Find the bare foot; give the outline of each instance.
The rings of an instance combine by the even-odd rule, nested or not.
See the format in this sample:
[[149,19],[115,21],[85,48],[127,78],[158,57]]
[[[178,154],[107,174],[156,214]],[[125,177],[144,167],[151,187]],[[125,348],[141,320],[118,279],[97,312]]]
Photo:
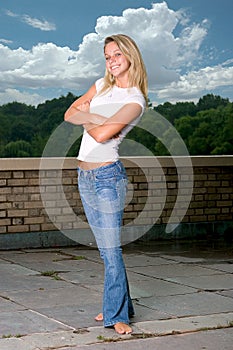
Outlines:
[[96,321],[103,321],[103,314],[101,313],[99,313],[95,318]]
[[132,328],[128,325],[124,323],[120,322],[119,322],[115,324],[114,327],[115,331],[119,334],[128,334],[132,333]]

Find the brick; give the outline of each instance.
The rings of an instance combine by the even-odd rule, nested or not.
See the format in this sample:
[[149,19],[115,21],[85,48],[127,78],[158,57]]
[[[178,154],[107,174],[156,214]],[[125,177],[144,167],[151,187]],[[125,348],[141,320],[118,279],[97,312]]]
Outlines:
[[1,195],[8,194],[6,195],[11,194],[11,188],[9,187],[0,187],[0,195]]
[[25,225],[17,225],[13,226],[9,226],[8,228],[8,232],[11,233],[29,232],[29,226]]
[[24,178],[24,172],[22,171],[13,171],[13,178],[16,179],[20,179]]
[[34,232],[41,231],[41,226],[37,224],[34,224],[29,226],[30,230],[30,232]]
[[221,208],[221,212],[222,214],[226,214],[230,213],[230,208],[226,207],[222,207],[224,208]]
[[167,184],[167,188],[170,189],[178,188],[177,187],[177,183],[173,182],[168,182]]
[[40,187],[36,186],[28,186],[24,188],[24,193],[40,193]]
[[232,189],[230,182],[231,181],[222,181],[221,184],[222,187],[228,187]]
[[168,168],[167,173],[168,174],[177,174],[177,169],[175,168]]
[[216,174],[211,173],[213,174],[208,174],[207,176],[208,180],[212,180],[210,181],[216,180],[216,176],[217,178]]
[[0,178],[3,179],[9,179],[13,176],[12,175],[11,171],[1,171],[0,174]]
[[4,226],[11,225],[11,220],[8,218],[4,218],[6,219],[0,219],[0,226]]
[[28,195],[22,194],[15,194],[13,195],[8,195],[7,199],[8,199],[9,202],[22,202],[22,203],[29,200],[29,199]]
[[28,210],[8,210],[7,214],[9,218],[10,217],[24,217],[28,216]]
[[24,209],[24,202],[13,202],[11,208],[14,209]]
[[24,187],[12,187],[12,194],[20,194],[24,193]]
[[9,179],[8,182],[8,186],[28,186],[29,184],[29,180],[27,179]]
[[194,201],[203,201],[204,199],[204,195],[195,195],[194,197]]
[[217,193],[232,193],[233,191],[233,189],[230,187],[220,187],[218,188],[217,189]]
[[216,200],[214,201],[219,200],[221,199],[221,195],[219,194],[206,194],[205,196],[205,200],[211,201],[209,200]]
[[216,216],[217,220],[222,221],[232,220],[233,219],[233,215],[231,214],[221,214]]
[[45,223],[41,225],[42,232],[43,231],[48,231],[55,230],[59,227],[56,226],[52,223]]
[[44,221],[44,217],[28,217],[24,219],[24,223],[27,224],[39,224],[44,223],[45,219]]
[[207,216],[208,220],[209,221],[216,221],[216,216],[214,215],[209,215]]
[[29,171],[31,170],[26,170],[24,174],[25,178],[33,179],[34,178],[39,178],[39,171],[35,170]]
[[29,186],[39,186],[40,184],[39,179],[35,178],[33,178],[31,179],[30,177],[29,182]]
[[221,184],[221,182],[219,181],[204,181],[204,186],[209,187],[219,187]]
[[145,176],[141,175],[137,176],[134,176],[134,182],[142,183],[147,181],[146,180]]
[[40,201],[36,201],[32,202],[34,201],[28,201],[30,202],[25,202],[24,205],[25,209],[38,208],[43,208],[44,206],[42,202]]
[[220,208],[205,208],[204,213],[209,215],[210,214],[218,214],[222,211],[221,210]]
[[[41,201],[41,195],[36,193],[35,194],[31,194],[30,197],[30,201]],[[28,202],[28,199],[27,200]]]
[[50,186],[50,185],[52,186],[56,184],[57,185],[61,184],[61,178],[59,177],[52,177],[50,178],[45,178],[41,179],[40,185],[45,186]]
[[217,201],[217,207],[232,207],[232,201]]
[[205,222],[207,220],[207,216],[205,215],[202,215],[198,216],[192,216],[191,218],[191,222]]
[[6,227],[2,226],[0,226],[0,234],[6,233],[7,230]]
[[0,203],[0,210],[4,210],[12,208],[12,203],[6,202],[2,202],[4,203]]
[[13,218],[12,221],[12,225],[23,225],[24,223],[24,222],[23,218]]

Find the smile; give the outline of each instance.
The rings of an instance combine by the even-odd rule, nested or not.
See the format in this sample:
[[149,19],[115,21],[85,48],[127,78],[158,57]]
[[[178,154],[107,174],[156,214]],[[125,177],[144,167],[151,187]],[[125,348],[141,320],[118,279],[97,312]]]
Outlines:
[[118,64],[117,66],[112,66],[111,69],[112,70],[119,68]]

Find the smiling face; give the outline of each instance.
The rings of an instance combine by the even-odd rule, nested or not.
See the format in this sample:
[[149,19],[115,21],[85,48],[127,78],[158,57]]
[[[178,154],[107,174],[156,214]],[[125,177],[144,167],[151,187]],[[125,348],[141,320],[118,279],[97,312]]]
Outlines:
[[126,84],[128,77],[128,70],[130,66],[130,63],[126,57],[119,48],[117,44],[113,41],[108,43],[105,47],[105,51],[106,67],[110,74],[115,77],[116,81],[121,82],[121,86],[122,85]]

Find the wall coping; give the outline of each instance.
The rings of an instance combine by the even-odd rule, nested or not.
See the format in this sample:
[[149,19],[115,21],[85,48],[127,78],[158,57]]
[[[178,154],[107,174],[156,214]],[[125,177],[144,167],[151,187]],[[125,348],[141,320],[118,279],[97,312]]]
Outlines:
[[[233,155],[218,155],[216,156],[194,156],[186,157],[188,156],[160,157],[161,156],[155,157],[122,157],[121,159],[126,167],[130,167],[135,164],[140,164],[141,167],[171,167],[177,164],[186,166],[192,164],[192,166],[210,167],[227,166],[233,166]],[[63,169],[73,169],[77,167],[77,159],[74,157],[62,158],[56,157],[52,158],[0,158],[0,171],[9,171],[26,170]]]

